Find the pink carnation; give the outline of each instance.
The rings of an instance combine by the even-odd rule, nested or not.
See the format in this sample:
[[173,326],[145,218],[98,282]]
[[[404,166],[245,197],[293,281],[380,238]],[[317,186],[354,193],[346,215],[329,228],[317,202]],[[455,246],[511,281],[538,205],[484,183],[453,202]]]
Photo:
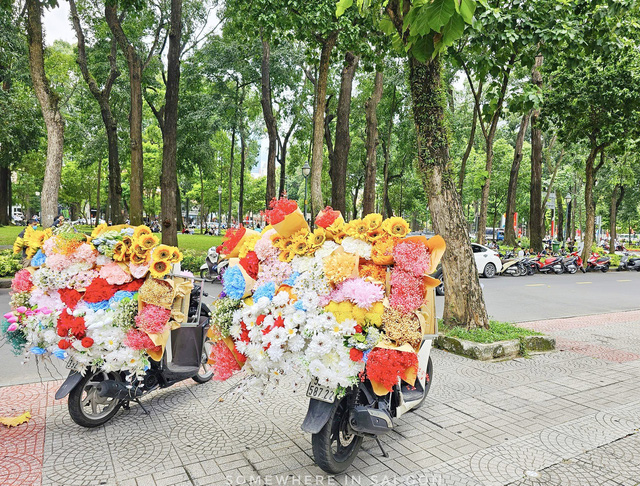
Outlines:
[[278,288],[278,286],[291,275],[292,269],[291,264],[281,261],[277,258],[270,258],[260,264],[258,276],[255,287],[256,288],[265,283],[274,282]]
[[137,279],[144,278],[147,273],[148,272],[150,267],[150,263],[146,264],[137,265],[132,263],[129,263],[129,268],[132,276]]
[[424,281],[422,277],[417,277],[408,272],[395,268],[394,269],[391,276],[391,295],[389,301],[391,306],[396,309],[406,313],[412,312],[419,308],[424,302],[425,291],[424,288]]
[[256,243],[254,250],[260,261],[264,261],[273,258],[277,258],[279,254],[280,250],[273,246],[271,240],[271,236],[277,232],[273,229],[266,231],[262,236]]
[[51,255],[47,256],[46,262],[46,266],[56,271],[60,272],[72,265],[74,262],[71,257],[56,253],[52,253]]
[[121,266],[114,262],[112,262],[100,268],[99,276],[107,281],[108,284],[113,285],[119,285],[130,282],[132,279],[131,275],[125,271]]
[[416,276],[423,276],[428,272],[430,265],[430,255],[424,245],[418,243],[408,242],[403,242],[395,245],[393,251],[393,255],[395,263],[395,267],[402,270],[410,273]]
[[149,334],[153,334],[155,333],[159,334],[163,332],[169,320],[171,312],[170,309],[166,309],[152,304],[146,304],[140,314],[135,317],[135,322],[140,329]]
[[46,256],[48,257],[53,255],[53,251],[56,246],[56,239],[54,238],[50,238],[44,241],[42,249]]
[[82,243],[74,252],[72,256],[75,262],[82,262],[90,264],[92,266],[95,264],[97,256],[97,251],[93,249],[90,245],[86,243]]
[[31,274],[27,269],[22,269],[16,273],[11,283],[11,287],[14,292],[28,292],[32,289],[33,285],[31,278]]
[[42,289],[34,288],[31,294],[30,301],[29,301],[32,306],[37,306],[39,309],[46,308],[54,310],[62,310],[65,306],[60,297],[60,295],[57,290],[50,290],[47,292],[43,291]]
[[130,348],[136,350],[140,350],[154,348],[155,345],[148,335],[144,332],[140,330],[136,329],[130,329],[127,333],[124,339],[124,344]]
[[232,352],[223,341],[218,341],[213,345],[209,360],[213,361],[214,375],[213,379],[217,381],[224,381],[231,377],[235,371],[239,371],[241,369]]

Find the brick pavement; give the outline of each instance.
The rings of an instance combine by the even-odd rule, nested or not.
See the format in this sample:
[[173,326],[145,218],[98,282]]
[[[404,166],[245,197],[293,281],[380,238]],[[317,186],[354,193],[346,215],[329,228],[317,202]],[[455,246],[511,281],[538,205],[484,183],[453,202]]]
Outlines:
[[328,478],[312,461],[310,437],[299,429],[306,410],[307,399],[287,393],[264,397],[250,396],[244,401],[234,401],[225,396],[232,383],[185,384],[153,393],[143,401],[152,414],[145,416],[135,404],[129,411],[120,411],[108,425],[95,429],[81,429],[70,420],[65,403],[52,400],[58,382],[0,388],[0,415],[19,414],[29,408],[34,418],[27,424],[14,429],[0,428],[0,485],[108,485],[131,486],[250,484],[351,484],[506,485],[640,485],[640,311],[527,323],[523,324],[557,336],[561,351],[506,362],[484,363],[433,350],[434,372],[432,390],[423,407],[398,419],[395,431],[381,438],[391,457],[383,458],[374,440],[367,439],[348,474]]

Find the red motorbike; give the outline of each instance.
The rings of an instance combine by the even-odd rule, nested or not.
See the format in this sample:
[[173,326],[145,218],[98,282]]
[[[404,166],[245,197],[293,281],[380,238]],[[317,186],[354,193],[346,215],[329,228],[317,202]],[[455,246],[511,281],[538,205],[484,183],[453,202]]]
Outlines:
[[537,264],[537,268],[538,272],[543,273],[549,273],[553,272],[556,274],[561,274],[565,271],[562,257],[552,256],[546,257],[544,261],[540,260],[543,256],[542,254],[538,254],[538,259],[534,262]]
[[586,271],[600,271],[604,273],[608,271],[610,266],[610,258],[606,256],[602,257],[596,252],[593,252],[587,262]]
[[562,259],[562,261],[565,271],[575,274],[579,268],[584,274],[586,271],[584,267],[582,259],[578,252],[572,252],[567,256]]

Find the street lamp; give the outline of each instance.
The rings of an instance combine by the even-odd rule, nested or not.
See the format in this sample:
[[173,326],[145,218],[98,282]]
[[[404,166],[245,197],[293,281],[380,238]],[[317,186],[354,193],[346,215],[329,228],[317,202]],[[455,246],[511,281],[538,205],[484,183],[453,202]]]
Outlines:
[[222,187],[219,185],[218,189],[219,199],[218,224],[217,233],[219,236],[221,232],[221,224],[222,220],[221,215],[221,201]]
[[305,221],[307,217],[307,180],[309,176],[311,171],[311,167],[309,165],[307,160],[302,168],[302,174],[305,180],[305,186],[304,207],[304,211]]

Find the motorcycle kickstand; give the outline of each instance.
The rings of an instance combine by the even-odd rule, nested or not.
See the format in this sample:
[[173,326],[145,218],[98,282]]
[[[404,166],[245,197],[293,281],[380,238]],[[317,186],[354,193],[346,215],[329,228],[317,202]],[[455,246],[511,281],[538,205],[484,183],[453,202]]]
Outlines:
[[387,452],[385,450],[379,438],[376,435],[375,439],[382,453],[383,457],[388,458],[389,456]]
[[123,406],[124,410],[130,410],[130,402],[133,401],[141,407],[145,415],[150,415],[150,413],[144,406],[140,401],[138,397],[133,399],[124,401]]

